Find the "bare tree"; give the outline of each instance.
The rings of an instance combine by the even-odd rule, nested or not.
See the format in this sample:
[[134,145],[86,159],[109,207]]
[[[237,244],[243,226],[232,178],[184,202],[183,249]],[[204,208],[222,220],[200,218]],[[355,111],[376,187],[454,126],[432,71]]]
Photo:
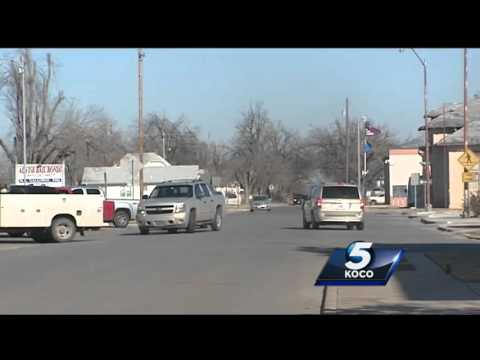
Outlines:
[[236,127],[236,133],[233,141],[232,152],[232,165],[234,169],[234,176],[244,189],[247,199],[253,191],[264,179],[264,168],[266,161],[268,161],[265,150],[266,146],[266,134],[271,123],[267,112],[264,108],[262,103],[258,102],[254,105],[250,105],[247,111],[242,114],[242,119]]
[[[145,121],[145,145],[144,147],[146,152],[154,152],[163,156],[163,142],[165,142],[165,157],[172,165],[182,165],[197,164],[203,167],[207,166],[208,160],[208,144],[200,139],[200,130],[191,126],[184,115],[180,116],[177,120],[172,121],[163,115],[156,113],[151,113],[146,116]],[[136,138],[132,138],[132,144],[136,144]]]
[[[306,144],[312,156],[312,160],[316,164],[313,174],[320,175],[323,177],[323,181],[344,181],[345,169],[346,133],[344,125],[338,119],[325,127],[314,128],[306,140]],[[381,176],[383,171],[383,159],[387,154],[389,148],[398,142],[386,125],[377,125],[370,121],[371,125],[381,130],[380,134],[368,138],[368,142],[372,145],[373,151],[367,157],[367,165],[369,172],[366,179],[368,187],[373,185],[375,180]],[[354,120],[350,125],[349,134],[350,140],[350,144],[357,144],[357,126]],[[350,159],[357,159],[358,155],[356,146],[351,146],[349,150],[350,152]],[[351,174],[357,174],[357,165],[356,161],[351,161],[349,170]]]
[[62,149],[57,144],[59,123],[57,117],[60,108],[65,99],[62,91],[52,95],[52,84],[55,73],[55,66],[50,53],[46,57],[46,64],[40,66],[33,58],[30,50],[26,49],[19,52],[24,61],[25,94],[22,93],[22,80],[15,63],[9,63],[2,80],[3,87],[1,95],[6,104],[7,115],[14,130],[18,144],[17,149],[10,147],[0,138],[0,145],[9,159],[12,163],[21,158],[21,151],[23,144],[22,97],[25,97],[26,108],[27,162],[32,163],[42,163],[53,160]]
[[66,159],[66,163],[68,172],[67,176],[72,184],[80,184],[84,167],[89,166],[111,166],[131,149],[124,143],[125,136],[123,132],[102,108],[97,106],[91,106],[84,110],[80,110],[72,103],[69,108],[61,112],[62,126],[59,130],[58,138],[57,142],[61,151],[58,152],[53,161],[62,161]]

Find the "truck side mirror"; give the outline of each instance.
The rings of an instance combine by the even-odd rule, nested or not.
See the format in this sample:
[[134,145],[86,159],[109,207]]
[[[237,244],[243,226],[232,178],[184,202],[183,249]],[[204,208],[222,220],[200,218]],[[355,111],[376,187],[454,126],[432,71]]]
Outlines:
[[148,195],[144,195],[143,194],[142,199],[144,199],[144,200],[149,198],[149,196]]

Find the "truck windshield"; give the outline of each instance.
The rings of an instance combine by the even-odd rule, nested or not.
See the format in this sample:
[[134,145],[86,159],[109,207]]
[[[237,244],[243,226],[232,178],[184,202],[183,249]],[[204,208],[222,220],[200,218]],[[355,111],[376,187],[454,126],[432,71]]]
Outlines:
[[326,199],[359,199],[359,193],[357,188],[356,187],[344,186],[329,186],[323,188],[322,197]]
[[154,189],[151,193],[150,198],[160,198],[181,197],[187,198],[193,196],[193,190],[191,185],[175,185],[173,186],[161,186]]

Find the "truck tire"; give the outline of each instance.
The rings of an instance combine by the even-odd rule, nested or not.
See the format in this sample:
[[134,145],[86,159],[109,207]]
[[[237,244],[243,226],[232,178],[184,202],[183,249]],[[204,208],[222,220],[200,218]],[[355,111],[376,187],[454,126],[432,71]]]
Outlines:
[[146,235],[149,234],[150,230],[148,227],[139,226],[139,230],[142,235]]
[[357,230],[364,230],[364,222],[360,222],[362,223],[358,223],[356,226]]
[[115,227],[121,228],[125,228],[127,227],[130,220],[130,215],[128,211],[126,210],[120,209],[115,212],[114,221],[113,219]]
[[215,217],[212,223],[212,227],[211,225],[213,231],[218,231],[221,229],[223,221],[222,217],[222,213],[221,208],[217,208],[216,210]]
[[302,214],[302,218],[303,228],[306,229],[310,229],[311,223],[306,221],[305,217],[305,213],[303,209]]
[[50,235],[52,242],[66,242],[71,241],[74,239],[76,232],[76,225],[72,220],[67,217],[57,217],[53,222],[48,232],[47,230],[47,235]]
[[320,224],[317,221],[316,223],[315,218],[313,212],[311,215],[312,223],[312,228],[314,229],[318,229]]
[[193,208],[190,212],[188,225],[186,231],[186,232],[191,233],[192,233],[195,231],[196,225],[196,210],[194,209]]

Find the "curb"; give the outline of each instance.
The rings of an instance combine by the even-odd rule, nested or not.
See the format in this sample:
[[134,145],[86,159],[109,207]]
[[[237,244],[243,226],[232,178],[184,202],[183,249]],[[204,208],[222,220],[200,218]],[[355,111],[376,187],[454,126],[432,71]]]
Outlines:
[[437,227],[438,230],[446,232],[454,232],[454,230],[448,227],[444,226],[441,226]]
[[468,234],[464,234],[464,236],[470,239],[480,240],[480,235]]
[[430,220],[423,218],[422,217],[420,221],[425,224],[435,224],[438,222],[436,221]]

